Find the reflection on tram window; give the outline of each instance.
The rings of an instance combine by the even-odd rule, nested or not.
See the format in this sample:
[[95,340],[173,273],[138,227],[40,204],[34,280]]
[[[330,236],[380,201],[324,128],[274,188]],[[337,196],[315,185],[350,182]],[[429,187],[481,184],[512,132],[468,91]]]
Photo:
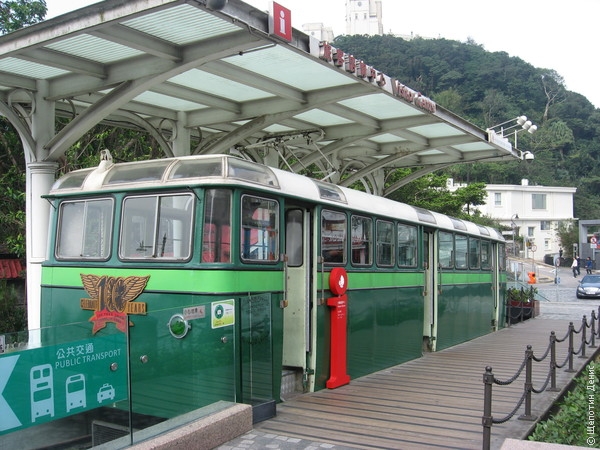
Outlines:
[[204,220],[202,248],[202,262],[209,263],[231,263],[231,191],[223,189],[212,189],[206,191],[205,198]]
[[324,263],[333,264],[345,264],[347,260],[346,255],[346,245],[347,223],[346,215],[343,213],[325,210],[323,210],[321,216],[321,251]]
[[367,266],[372,265],[372,219],[370,218],[353,215],[351,219],[351,228],[352,238],[351,242],[352,248],[352,264],[356,265]]
[[394,260],[395,256],[394,247],[394,226],[392,222],[378,220],[376,224],[377,265],[380,266],[393,266],[395,261]]
[[60,259],[88,259],[103,260],[108,259],[111,246],[113,207],[113,199],[97,199],[90,200],[67,202],[60,203],[59,230],[57,241],[56,257]]
[[480,269],[480,240],[475,238],[469,237],[469,269]]
[[466,236],[460,235],[455,235],[455,267],[458,269],[465,269],[469,266],[467,264],[468,246],[468,240]]
[[262,261],[274,262],[278,260],[279,244],[279,205],[277,201],[244,194],[242,198],[241,237],[241,256],[243,261],[253,261],[257,262]]
[[417,263],[417,231],[416,227],[403,224],[398,224],[398,264],[402,267],[415,267]]
[[452,233],[444,232],[439,232],[438,241],[439,239],[438,256],[439,264],[441,268],[448,269],[454,267],[454,237]]
[[489,270],[491,267],[491,243],[488,241],[482,240],[481,243],[481,268],[484,269]]
[[179,194],[175,195],[157,195],[133,197],[126,198],[123,203],[122,226],[119,249],[119,256],[124,259],[158,259],[183,260],[189,258],[191,249],[191,236],[194,198],[192,194]]

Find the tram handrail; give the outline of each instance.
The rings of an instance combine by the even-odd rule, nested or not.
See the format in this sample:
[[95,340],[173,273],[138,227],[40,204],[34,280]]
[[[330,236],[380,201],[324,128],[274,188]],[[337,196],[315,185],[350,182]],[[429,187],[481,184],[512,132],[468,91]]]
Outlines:
[[[531,414],[531,405],[532,393],[539,394],[546,390],[553,391],[558,391],[556,384],[556,370],[564,367],[568,362],[567,372],[575,372],[573,365],[573,356],[580,354],[580,358],[586,358],[585,351],[587,345],[591,348],[596,348],[595,341],[596,337],[600,337],[600,305],[597,312],[592,310],[589,324],[585,314],[582,319],[580,328],[576,331],[574,323],[570,322],[566,335],[561,339],[556,337],[555,330],[550,333],[549,344],[543,356],[535,358],[531,344],[527,346],[522,364],[512,377],[504,381],[497,379],[493,373],[491,366],[487,366],[483,375],[484,391],[484,403],[482,420],[483,432],[483,450],[489,450],[490,446],[492,425],[504,423],[511,419],[525,402],[525,411],[517,419],[533,421],[537,420],[537,416]],[[525,378],[523,390],[523,394],[512,411],[504,417],[499,419],[494,418],[492,414],[492,388],[493,384],[502,385],[509,385],[516,381],[523,372],[525,368]],[[532,372],[533,362],[541,362],[545,360],[550,355],[549,370],[542,388],[534,389],[532,381]],[[556,344],[568,341],[568,349],[566,359],[560,364],[556,362]],[[581,335],[579,349],[575,352],[574,343],[576,333]],[[589,327],[591,331],[588,341],[586,331]]]

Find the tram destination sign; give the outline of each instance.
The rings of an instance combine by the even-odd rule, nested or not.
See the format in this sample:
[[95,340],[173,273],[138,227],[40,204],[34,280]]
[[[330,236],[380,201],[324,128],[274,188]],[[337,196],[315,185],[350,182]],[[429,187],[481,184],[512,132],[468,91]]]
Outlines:
[[97,336],[92,339],[0,354],[0,435],[69,416],[100,407],[109,405],[127,398],[126,342],[124,333],[117,333],[106,336]]

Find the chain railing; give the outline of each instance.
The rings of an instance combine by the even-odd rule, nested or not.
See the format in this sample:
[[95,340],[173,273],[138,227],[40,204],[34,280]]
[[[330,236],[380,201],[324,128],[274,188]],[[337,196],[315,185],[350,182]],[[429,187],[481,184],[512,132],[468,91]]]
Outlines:
[[[483,432],[483,450],[490,450],[491,431],[492,425],[505,423],[513,417],[525,403],[524,413],[517,418],[521,420],[536,421],[538,416],[532,415],[531,409],[532,393],[539,394],[545,391],[558,391],[556,384],[556,371],[568,365],[565,372],[575,372],[573,365],[573,357],[578,354],[580,358],[586,358],[586,345],[590,348],[596,348],[595,339],[600,336],[600,307],[598,307],[598,314],[592,309],[590,322],[588,323],[587,316],[583,315],[580,328],[576,330],[574,324],[570,322],[566,335],[561,339],[557,338],[554,331],[550,332],[549,344],[543,356],[539,357],[535,356],[531,345],[527,345],[524,358],[522,364],[513,376],[507,380],[502,381],[495,377],[490,366],[486,367],[483,377],[484,389],[484,409],[482,418]],[[519,379],[525,370],[525,379],[523,387],[523,393],[512,411],[504,417],[499,419],[492,417],[492,388],[494,384],[502,386],[511,384]],[[541,388],[535,389],[532,381],[533,363],[543,361],[550,356],[548,373]],[[563,362],[559,364],[556,359],[556,345],[566,341],[568,346],[567,355]],[[579,348],[576,352],[574,348],[575,337],[577,334],[581,334]],[[588,327],[591,331],[589,341],[586,336]]]

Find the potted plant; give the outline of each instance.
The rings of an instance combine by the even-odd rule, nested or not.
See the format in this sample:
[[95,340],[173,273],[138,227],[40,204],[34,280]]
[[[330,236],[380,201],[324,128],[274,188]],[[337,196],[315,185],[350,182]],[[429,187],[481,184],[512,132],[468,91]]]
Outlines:
[[536,301],[534,297],[538,290],[532,286],[528,289],[520,288],[509,288],[507,291],[507,317],[510,324],[516,323],[530,318],[535,317],[534,313],[536,309],[535,306]]

